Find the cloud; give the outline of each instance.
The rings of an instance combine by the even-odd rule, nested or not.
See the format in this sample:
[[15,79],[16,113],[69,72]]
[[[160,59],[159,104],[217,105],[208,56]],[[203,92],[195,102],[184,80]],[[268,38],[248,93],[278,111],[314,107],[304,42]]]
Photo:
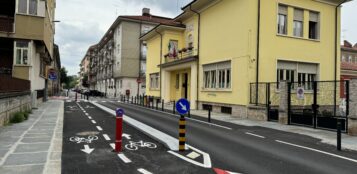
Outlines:
[[140,15],[142,8],[146,7],[151,9],[151,14],[156,15],[170,17],[174,17],[181,11],[178,9],[192,0],[89,0],[63,0],[57,1],[56,16],[56,20],[62,21],[56,25],[55,43],[59,45],[62,66],[65,66],[71,76],[72,75],[78,74],[80,61],[84,56],[89,46],[97,43],[105,33],[110,26],[115,20],[118,15]]

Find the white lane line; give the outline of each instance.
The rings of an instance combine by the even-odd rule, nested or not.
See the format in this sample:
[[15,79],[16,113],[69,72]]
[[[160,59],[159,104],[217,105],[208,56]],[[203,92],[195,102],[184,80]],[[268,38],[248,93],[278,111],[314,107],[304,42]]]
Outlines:
[[117,155],[119,156],[118,157],[125,163],[131,163],[132,161],[123,154],[121,153]]
[[201,155],[195,152],[192,152],[190,153],[186,156],[192,159],[194,159],[200,156]]
[[88,116],[89,119],[92,119],[92,117]]
[[100,131],[104,130],[99,126],[96,126],[96,128]]
[[[207,122],[205,121],[199,120],[192,118],[188,118],[188,117],[185,119],[195,121],[201,123],[210,125],[226,129],[231,130],[232,130],[232,128],[216,124]],[[134,105],[145,109],[146,109],[162,113],[170,115],[177,117],[181,117],[178,115],[167,112],[161,111],[162,110],[157,110],[145,107],[140,106],[138,105]],[[124,102],[119,101],[117,102],[122,103]],[[128,103],[123,103],[125,104],[126,104]]]
[[111,143],[110,145],[114,150],[115,148],[115,143]]
[[265,138],[266,137],[255,134],[247,132],[245,132],[245,134],[257,137],[261,138]]
[[138,168],[140,169],[136,170],[143,174],[152,174],[152,173],[142,168]]
[[357,163],[357,160],[353,159],[338,155],[323,151],[307,147],[303,146],[290,143],[278,140],[274,140],[277,142],[288,145],[297,147],[313,151],[324,154],[339,158],[347,160],[353,162]]
[[102,101],[104,103],[107,101]]
[[111,140],[109,136],[107,134],[103,134],[103,138],[104,136],[105,140],[110,141]]
[[91,120],[93,124],[96,124],[96,121],[95,120]]
[[87,116],[90,114],[86,113],[84,114]]

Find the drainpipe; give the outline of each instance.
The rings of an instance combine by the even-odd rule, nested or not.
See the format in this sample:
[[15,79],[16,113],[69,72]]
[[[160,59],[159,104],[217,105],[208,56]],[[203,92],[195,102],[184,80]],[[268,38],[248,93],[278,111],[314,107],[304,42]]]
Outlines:
[[198,109],[199,93],[199,71],[200,73],[199,69],[200,53],[200,28],[201,18],[200,13],[192,9],[192,5],[191,4],[189,10],[198,15],[198,34],[197,38],[198,36],[197,51],[198,49],[197,55],[198,59],[197,60],[197,90],[196,95],[197,93],[196,99],[197,97],[196,102],[196,106]]
[[[348,1],[346,0],[344,0],[336,6],[335,11],[335,57],[334,74],[334,104],[336,107],[337,88],[337,72],[338,50],[336,49],[340,49],[340,47],[338,41],[338,8],[344,3]],[[336,108],[335,106],[334,109],[334,115],[336,115]]]
[[160,75],[159,73],[160,77],[160,97],[162,100],[162,93],[161,95],[162,89],[162,48],[163,42],[162,44],[163,40],[163,37],[161,33],[157,31],[157,29],[155,29],[155,32],[159,34],[160,36]]
[[261,11],[261,0],[258,0],[258,11],[257,28],[257,48],[256,57],[257,55],[256,60],[256,106],[258,103],[258,94],[259,90],[258,92],[259,75],[259,66],[260,50],[260,23],[261,17],[260,19]]
[[[141,82],[141,76],[140,72],[141,68],[141,62],[143,58],[142,55],[142,47],[143,41],[141,40],[139,40],[139,45],[140,43],[139,48],[139,65],[138,76],[138,80],[139,78]],[[139,95],[140,91],[140,83],[137,83],[138,86],[137,91],[137,96]],[[141,36],[142,28],[142,21],[140,21],[140,27],[139,32]]]

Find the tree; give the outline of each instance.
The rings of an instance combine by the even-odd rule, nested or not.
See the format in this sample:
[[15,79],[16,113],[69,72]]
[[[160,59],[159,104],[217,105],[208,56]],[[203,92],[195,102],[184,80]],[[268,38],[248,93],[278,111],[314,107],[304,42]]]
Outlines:
[[66,88],[69,89],[67,88],[69,83],[69,79],[67,75],[68,71],[64,68],[66,67],[61,67],[60,71],[61,77],[61,83],[64,83],[65,84],[65,88]]

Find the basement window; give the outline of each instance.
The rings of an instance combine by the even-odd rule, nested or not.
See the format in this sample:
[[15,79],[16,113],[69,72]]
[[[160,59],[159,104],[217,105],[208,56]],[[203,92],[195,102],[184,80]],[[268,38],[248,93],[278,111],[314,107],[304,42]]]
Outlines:
[[226,107],[222,106],[221,109],[221,113],[232,114],[232,108],[230,107]]

